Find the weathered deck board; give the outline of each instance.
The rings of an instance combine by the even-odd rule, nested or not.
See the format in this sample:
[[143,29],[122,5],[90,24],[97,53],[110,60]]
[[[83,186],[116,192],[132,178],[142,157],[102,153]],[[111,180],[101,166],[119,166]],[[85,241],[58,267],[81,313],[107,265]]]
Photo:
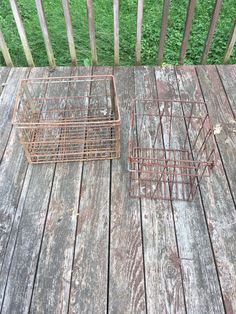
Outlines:
[[236,147],[235,124],[235,118],[234,116],[226,94],[215,66],[201,67],[203,66],[197,66],[197,71],[202,91],[205,99],[209,104],[208,108],[211,118],[213,125],[218,130],[215,130],[215,135],[218,146],[220,150],[220,155],[223,161],[223,163],[229,182],[232,193],[236,200],[236,176],[235,157]]
[[[84,162],[82,180],[78,222],[76,238],[76,243],[73,270],[72,277],[69,313],[104,313],[107,309],[108,264],[109,225],[110,205],[110,160],[105,161],[98,161]],[[93,75],[104,74],[112,74],[112,68],[93,68]],[[90,94],[102,94],[95,82],[92,81]]]
[[111,209],[110,259],[109,290],[109,313],[145,313],[146,309],[144,271],[141,227],[140,206],[140,201],[129,198],[129,175],[127,170],[128,146],[127,148],[129,129],[129,107],[134,97],[134,75],[133,68],[121,68],[114,68],[114,74],[116,81],[117,92],[120,105],[121,115],[121,156],[120,160],[112,160]]
[[[178,261],[178,253],[175,236],[172,212],[170,203],[163,201],[142,199],[141,204],[144,244],[144,256],[146,281],[147,307],[148,313],[156,313],[160,312],[169,313],[185,313],[185,307],[184,303],[182,282],[180,268]],[[136,98],[156,98],[156,83],[153,67],[137,67],[135,70],[135,94]],[[137,112],[142,108],[136,108]],[[146,124],[147,132],[149,126]]]
[[0,140],[1,138],[0,145],[0,161],[1,161],[12,127],[11,122],[11,118],[13,106],[18,85],[20,79],[24,78],[28,75],[30,70],[27,68],[12,68],[9,74],[7,79],[5,88],[4,88],[1,96],[0,107],[0,113],[1,111],[0,120]]
[[[78,163],[27,166],[15,131],[11,126],[11,113],[18,80],[30,73],[30,77],[48,75],[48,68],[18,69],[0,68],[0,129],[0,305],[2,313],[67,313],[126,313],[189,313],[236,313],[236,245],[235,174],[235,136],[234,132],[236,97],[234,85],[235,75],[235,66],[215,66],[194,67],[160,68],[148,67],[126,68],[94,68],[94,74],[114,72],[121,108],[122,123],[121,138],[121,160]],[[129,122],[128,104],[133,97],[158,97],[164,98],[201,99],[204,95],[214,126],[221,124],[222,128],[216,136],[219,152],[212,175],[200,183],[200,194],[192,203],[155,201],[130,199],[128,194],[127,145]],[[61,67],[49,75],[55,76],[76,74],[78,69]],[[78,74],[88,74],[91,69],[79,67]],[[6,83],[1,94],[1,83]],[[84,93],[89,92],[89,87],[85,87]]]
[[[215,161],[215,166],[209,178],[205,178],[201,182],[200,188],[209,230],[214,251],[215,259],[218,270],[222,292],[227,313],[232,313],[236,312],[236,226],[234,223],[236,220],[236,213],[231,195],[228,187],[228,183],[225,176],[223,166],[217,149]],[[197,76],[194,67],[189,66],[177,67],[177,75],[181,99],[186,100],[202,101],[203,99]]]
[[[23,194],[22,189],[27,169],[27,164],[24,155],[22,147],[19,142],[15,129],[13,129],[10,134],[9,140],[0,165],[0,214],[1,218],[0,239],[0,274],[1,278],[0,283],[0,308],[1,305],[10,265],[14,247],[15,240],[19,223],[19,218],[21,214],[18,204],[20,198],[22,199]],[[32,78],[38,75],[42,75],[47,73],[46,69],[32,69],[29,76]]]
[[[25,198],[15,246],[12,261],[5,293],[2,311],[3,313],[20,312],[28,312],[29,310],[37,267],[40,253],[42,239],[44,230],[44,226],[47,215],[55,166],[54,164],[51,165],[46,164],[33,166],[28,190]],[[48,93],[57,95],[60,94],[60,90],[54,86],[50,85],[47,90]],[[59,68],[50,75],[53,76],[61,76],[65,75],[65,71],[63,68]]]
[[[37,270],[37,271],[30,311],[33,313],[45,312],[50,313],[66,313],[68,307],[69,299],[70,282],[72,266],[74,243],[77,215],[80,187],[80,183],[82,167],[80,163],[64,163],[66,164],[57,163],[56,167],[48,212]],[[63,71],[55,72],[55,75],[64,76],[76,75],[77,69],[63,68]],[[71,86],[67,85],[63,93],[67,92],[69,95]],[[81,73],[86,75],[89,72],[85,70]]]
[[[175,201],[172,202],[173,207],[176,231],[181,267],[183,275],[183,281],[185,294],[186,308],[188,313],[224,313],[220,290],[212,252],[211,245],[200,198],[198,192],[193,202]],[[174,67],[162,68],[158,67],[156,70],[157,90],[159,99],[179,99],[179,92]],[[174,125],[173,122],[172,127],[178,140],[178,136],[186,135],[182,133],[181,126]],[[175,112],[175,107],[172,111]],[[179,142],[181,141],[180,137]]]
[[4,67],[0,67],[0,97],[1,95],[1,94],[5,86],[5,83],[9,74],[10,70],[10,68]]

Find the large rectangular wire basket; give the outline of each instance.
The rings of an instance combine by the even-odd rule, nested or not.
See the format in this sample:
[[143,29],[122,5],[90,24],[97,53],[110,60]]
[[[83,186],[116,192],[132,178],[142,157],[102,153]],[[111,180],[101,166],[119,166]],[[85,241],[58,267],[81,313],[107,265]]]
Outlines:
[[118,158],[120,155],[120,116],[115,84],[113,76],[109,75],[99,75],[97,76],[63,77],[43,78],[22,80],[16,102],[13,115],[13,123],[19,131],[19,136],[27,158],[30,163],[40,163],[59,162],[78,161],[97,160]]
[[205,102],[197,102],[174,100],[164,100],[156,99],[138,100],[136,99],[132,107],[131,114],[129,140],[129,157],[128,161],[130,176],[130,193],[131,197],[154,199],[191,201],[194,197],[201,179],[205,176],[209,176],[210,170],[214,165],[215,147],[213,131],[208,114]]

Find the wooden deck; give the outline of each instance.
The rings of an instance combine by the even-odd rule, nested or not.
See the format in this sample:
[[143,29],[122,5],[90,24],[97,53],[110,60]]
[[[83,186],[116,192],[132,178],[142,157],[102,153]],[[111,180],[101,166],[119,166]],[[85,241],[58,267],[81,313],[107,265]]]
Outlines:
[[[210,66],[150,67],[80,68],[59,67],[52,73],[46,68],[0,68],[0,219],[0,305],[2,313],[114,313],[191,313],[195,314],[206,313],[236,313],[236,127],[236,65],[224,66]],[[11,121],[12,107],[18,81],[26,77],[84,75],[91,74],[111,73],[115,75],[121,108],[122,125],[121,147],[121,160],[28,166]],[[204,179],[194,202],[134,200],[128,197],[127,142],[129,116],[126,105],[136,96],[197,100],[204,98],[208,104],[208,110],[214,126],[218,125],[216,165],[210,178]]]

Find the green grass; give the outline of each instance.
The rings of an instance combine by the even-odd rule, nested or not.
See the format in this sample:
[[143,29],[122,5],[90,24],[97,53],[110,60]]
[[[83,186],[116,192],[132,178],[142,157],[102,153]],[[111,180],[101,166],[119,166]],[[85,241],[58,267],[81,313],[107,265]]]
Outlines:
[[[93,0],[94,9],[98,61],[99,65],[112,65],[114,57],[113,50],[113,27],[112,0]],[[156,64],[163,1],[155,0],[144,0],[144,9],[142,47],[142,64]],[[43,4],[57,65],[70,65],[70,59],[63,14],[60,0],[44,0]],[[201,57],[214,4],[214,0],[198,0],[195,12],[185,63],[190,64],[198,64]],[[133,65],[135,57],[136,18],[137,1],[133,0],[120,0],[120,65]],[[168,29],[164,54],[164,64],[177,64],[185,22],[188,0],[176,0],[171,2],[168,23]],[[40,29],[34,0],[17,0],[20,10],[35,63],[38,66],[46,66],[48,62],[43,40]],[[77,54],[78,64],[87,65],[91,62],[85,0],[70,0],[70,4],[75,41]],[[213,40],[207,63],[221,63],[236,12],[235,0],[224,1]],[[14,64],[18,66],[23,66],[27,65],[21,44],[10,8],[8,0],[2,0],[0,6],[0,26],[5,36]],[[229,63],[236,63],[236,50],[235,48]],[[4,65],[4,59],[0,53],[0,65]]]

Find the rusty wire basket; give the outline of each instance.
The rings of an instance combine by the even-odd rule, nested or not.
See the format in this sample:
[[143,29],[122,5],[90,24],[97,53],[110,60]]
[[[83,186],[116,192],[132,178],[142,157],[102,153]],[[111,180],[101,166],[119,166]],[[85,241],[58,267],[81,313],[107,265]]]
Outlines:
[[13,123],[19,131],[20,140],[23,146],[27,158],[30,163],[40,163],[97,160],[118,158],[120,155],[120,116],[114,79],[112,75],[98,76],[46,78],[22,80],[16,102],[13,115]]
[[204,176],[208,176],[214,164],[214,155],[215,147],[213,131],[209,118],[205,102],[174,101],[168,100],[157,100],[135,100],[131,111],[131,115],[129,139],[129,160],[128,160],[130,175],[130,195],[133,197],[153,199],[191,201],[195,196],[199,183]]

